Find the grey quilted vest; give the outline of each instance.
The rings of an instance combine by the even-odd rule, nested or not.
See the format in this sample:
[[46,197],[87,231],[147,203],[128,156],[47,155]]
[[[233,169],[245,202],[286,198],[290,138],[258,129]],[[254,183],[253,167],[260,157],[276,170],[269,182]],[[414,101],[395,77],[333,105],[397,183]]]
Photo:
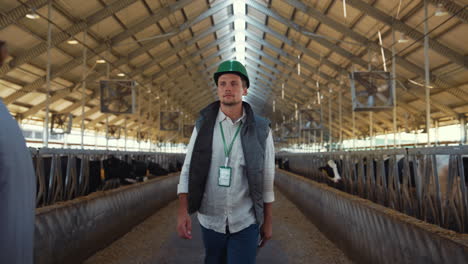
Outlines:
[[[246,172],[249,185],[250,196],[253,202],[256,220],[259,225],[263,225],[263,176],[266,140],[269,132],[270,121],[254,114],[249,104],[243,101],[243,108],[246,114],[246,120],[241,129],[240,135],[246,166]],[[216,101],[205,108],[200,112],[200,118],[196,121],[197,135],[192,154],[189,173],[188,208],[189,214],[196,212],[200,207],[205,189],[205,186],[211,162],[213,133],[217,115],[220,107],[220,102]]]

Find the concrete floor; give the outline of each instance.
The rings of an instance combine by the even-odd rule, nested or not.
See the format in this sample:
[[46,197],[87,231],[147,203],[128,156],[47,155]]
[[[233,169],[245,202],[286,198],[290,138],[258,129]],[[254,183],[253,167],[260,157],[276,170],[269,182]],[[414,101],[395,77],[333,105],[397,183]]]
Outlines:
[[[110,263],[114,264],[127,263],[155,263],[160,264],[203,263],[204,253],[198,221],[193,216],[193,240],[178,239],[176,232],[176,217],[177,201],[174,201],[154,214],[108,247],[98,252],[87,260],[85,264]],[[289,200],[276,189],[275,192],[276,200],[273,207],[274,222],[273,231],[273,237],[259,253],[257,257],[257,263],[282,264],[288,263],[293,264],[342,264],[353,263],[312,224],[308,220]]]

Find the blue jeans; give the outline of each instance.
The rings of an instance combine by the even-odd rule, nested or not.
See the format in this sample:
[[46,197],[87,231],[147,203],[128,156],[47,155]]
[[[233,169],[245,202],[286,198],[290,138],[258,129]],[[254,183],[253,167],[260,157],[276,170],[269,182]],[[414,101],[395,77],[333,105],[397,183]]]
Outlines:
[[248,227],[236,233],[230,233],[227,227],[226,234],[216,232],[201,226],[203,240],[205,248],[205,264],[255,264],[256,252],[258,244],[259,232],[258,224],[253,224]]

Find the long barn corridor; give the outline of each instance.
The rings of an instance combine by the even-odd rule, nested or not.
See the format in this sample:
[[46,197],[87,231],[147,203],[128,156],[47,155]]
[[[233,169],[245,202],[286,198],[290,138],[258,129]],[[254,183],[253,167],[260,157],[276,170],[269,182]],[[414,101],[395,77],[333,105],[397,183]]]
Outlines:
[[238,244],[251,250],[238,250],[229,257],[254,259],[256,233],[244,227],[264,221],[268,238],[273,188],[277,188],[273,211],[273,238],[257,254],[259,264],[342,264],[346,263],[373,264],[468,264],[468,0],[0,0],[0,264],[154,263],[159,264],[203,263],[204,249],[196,216],[192,215],[194,239],[187,241],[176,236],[177,218],[181,227],[191,218],[184,212],[203,212],[202,225],[221,234],[228,216],[230,229],[250,235],[249,243]]
[[[128,264],[132,263],[147,264],[153,263],[162,264],[182,264],[191,263],[195,264],[202,263],[204,254],[199,225],[195,217],[192,217],[193,237],[192,241],[185,241],[177,237],[176,231],[176,221],[177,201],[174,201],[148,218],[110,246],[98,252],[83,263],[88,264]],[[257,264],[348,264],[353,263],[306,218],[295,205],[284,196],[277,188],[275,191],[276,199],[274,203],[274,215],[273,238],[265,247],[260,250],[257,259]]]

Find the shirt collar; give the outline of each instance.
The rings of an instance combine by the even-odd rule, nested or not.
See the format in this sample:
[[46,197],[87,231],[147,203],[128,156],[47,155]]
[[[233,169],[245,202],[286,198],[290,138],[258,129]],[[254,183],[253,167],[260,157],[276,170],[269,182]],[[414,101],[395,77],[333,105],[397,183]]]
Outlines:
[[[222,111],[220,107],[219,109],[217,119],[218,122],[221,122],[227,119],[229,119]],[[243,112],[241,118],[240,118],[234,122],[232,120],[230,121],[234,124],[239,123],[237,122],[242,121],[242,123],[245,123],[246,115],[245,110],[243,107]]]

